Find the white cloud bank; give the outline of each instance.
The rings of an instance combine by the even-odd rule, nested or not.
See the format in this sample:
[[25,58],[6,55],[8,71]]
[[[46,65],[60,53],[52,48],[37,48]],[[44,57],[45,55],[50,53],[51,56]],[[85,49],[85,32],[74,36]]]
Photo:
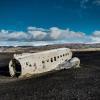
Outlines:
[[47,30],[47,29],[32,27],[28,27],[26,32],[18,31],[20,32],[13,31],[15,32],[11,32],[7,30],[1,30],[0,33],[0,40],[17,40],[22,41],[20,40],[24,41],[23,40],[27,41],[42,40],[47,40],[45,41],[54,40],[62,40],[68,38],[82,38],[86,35],[84,33],[80,32],[75,32],[68,29],[64,29],[66,30],[55,27],[53,27]]
[[81,32],[76,32],[69,29],[61,29],[57,27],[52,27],[49,29],[40,28],[32,27],[28,27],[26,32],[21,31],[17,32],[19,31],[11,31],[2,29],[0,32],[0,44],[1,46],[5,45],[10,46],[8,45],[15,46],[23,46],[28,45],[32,46],[36,45],[34,46],[45,45],[52,44],[67,43],[100,43],[100,31],[94,31],[91,36],[87,36],[85,33]]
[[93,34],[94,37],[99,37],[100,39],[100,31],[94,31]]
[[100,43],[100,31],[94,31],[91,37],[91,41],[92,39],[91,43]]

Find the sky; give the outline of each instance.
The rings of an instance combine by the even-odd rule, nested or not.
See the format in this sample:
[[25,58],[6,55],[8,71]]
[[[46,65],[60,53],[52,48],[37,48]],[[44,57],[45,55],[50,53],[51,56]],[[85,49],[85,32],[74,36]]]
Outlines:
[[37,42],[37,45],[47,44],[60,43],[100,43],[100,0],[0,0],[0,45],[35,45]]

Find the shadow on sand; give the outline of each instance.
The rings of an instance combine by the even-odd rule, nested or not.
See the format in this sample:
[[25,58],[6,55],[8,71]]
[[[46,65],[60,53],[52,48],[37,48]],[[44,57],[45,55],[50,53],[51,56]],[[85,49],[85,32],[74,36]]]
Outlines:
[[0,76],[10,76],[9,71],[9,70],[8,66],[2,66],[4,67],[0,67]]

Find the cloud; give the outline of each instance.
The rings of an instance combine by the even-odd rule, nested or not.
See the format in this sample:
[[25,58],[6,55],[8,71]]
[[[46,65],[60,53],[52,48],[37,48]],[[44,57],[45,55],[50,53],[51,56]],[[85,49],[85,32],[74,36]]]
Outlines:
[[87,7],[86,4],[90,1],[88,0],[81,0],[80,3],[80,7],[84,9],[88,8]]
[[8,31],[2,29],[0,32],[0,40],[5,40],[7,37]]
[[56,40],[60,39],[73,38],[81,38],[85,36],[85,34],[81,32],[70,31],[69,29],[63,30],[65,29],[60,29],[56,27],[52,27],[51,29],[50,27],[50,38]]
[[36,41],[41,41],[46,40],[44,41],[58,40],[62,40],[67,39],[71,38],[69,39],[76,38],[83,38],[85,37],[85,33],[80,32],[76,32],[69,29],[61,29],[57,27],[51,27],[50,29],[46,29],[33,27],[28,27],[26,32],[20,31],[16,32],[18,31],[9,32],[11,31],[5,30],[4,29],[0,31],[0,40],[4,40],[15,41],[33,41],[38,40]]
[[100,37],[91,37],[91,40],[93,40],[89,43],[100,43]]
[[100,0],[94,0],[93,3],[94,4],[98,6],[100,6]]
[[100,43],[100,31],[97,30],[92,33],[92,35],[88,36],[84,33],[82,32],[76,32],[72,30],[68,29],[70,28],[65,29],[61,29],[57,27],[52,27],[48,29],[33,27],[28,27],[26,32],[22,31],[11,31],[2,29],[0,32],[0,45],[12,45],[17,46],[17,45],[21,46],[24,45],[22,46],[27,45],[34,45],[36,46],[41,45],[54,44],[69,43]]
[[4,29],[0,31],[0,40],[25,40],[29,37],[28,36],[25,32],[19,31],[20,32],[13,31],[15,32],[9,32],[8,30],[4,30]]
[[25,40],[29,37],[28,36],[25,32],[19,31],[21,32],[13,32],[8,34],[8,40]]
[[28,35],[30,35],[30,39],[33,40],[43,40],[47,41],[54,40],[62,40],[68,38],[76,38],[74,37],[80,38],[84,37],[85,34],[81,32],[75,32],[68,29],[63,30],[65,29],[61,29],[57,27],[51,27],[50,29],[46,29],[33,27],[29,27],[26,29],[28,29],[27,33],[28,31]]
[[30,26],[26,29],[28,30],[33,31],[45,31],[47,29],[40,28]]
[[47,33],[40,31],[28,31],[28,33],[31,37],[29,38],[32,40],[40,40],[44,39]]
[[91,41],[90,43],[100,43],[100,31],[96,30],[96,32],[95,30],[89,38],[91,39]]
[[94,31],[92,36],[96,37],[100,37],[100,31]]
[[28,32],[31,36],[32,34],[32,39],[39,40],[47,40],[45,41],[54,40],[62,40],[68,38],[83,38],[85,35],[85,33],[72,31],[68,29],[61,29],[57,27],[51,27],[50,29],[36,28],[32,27],[30,28],[32,29],[28,28]]
[[41,28],[32,27],[28,27],[27,29],[27,31],[28,29],[27,34],[30,35],[30,40],[43,40],[45,37],[47,33],[46,34],[45,29]]

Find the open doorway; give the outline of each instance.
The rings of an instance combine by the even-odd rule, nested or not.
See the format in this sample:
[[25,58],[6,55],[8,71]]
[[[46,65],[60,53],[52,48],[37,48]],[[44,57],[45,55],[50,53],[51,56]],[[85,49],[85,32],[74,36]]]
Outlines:
[[18,60],[14,59],[13,58],[10,62],[9,67],[9,71],[11,76],[14,77],[19,77],[21,74],[21,65]]

